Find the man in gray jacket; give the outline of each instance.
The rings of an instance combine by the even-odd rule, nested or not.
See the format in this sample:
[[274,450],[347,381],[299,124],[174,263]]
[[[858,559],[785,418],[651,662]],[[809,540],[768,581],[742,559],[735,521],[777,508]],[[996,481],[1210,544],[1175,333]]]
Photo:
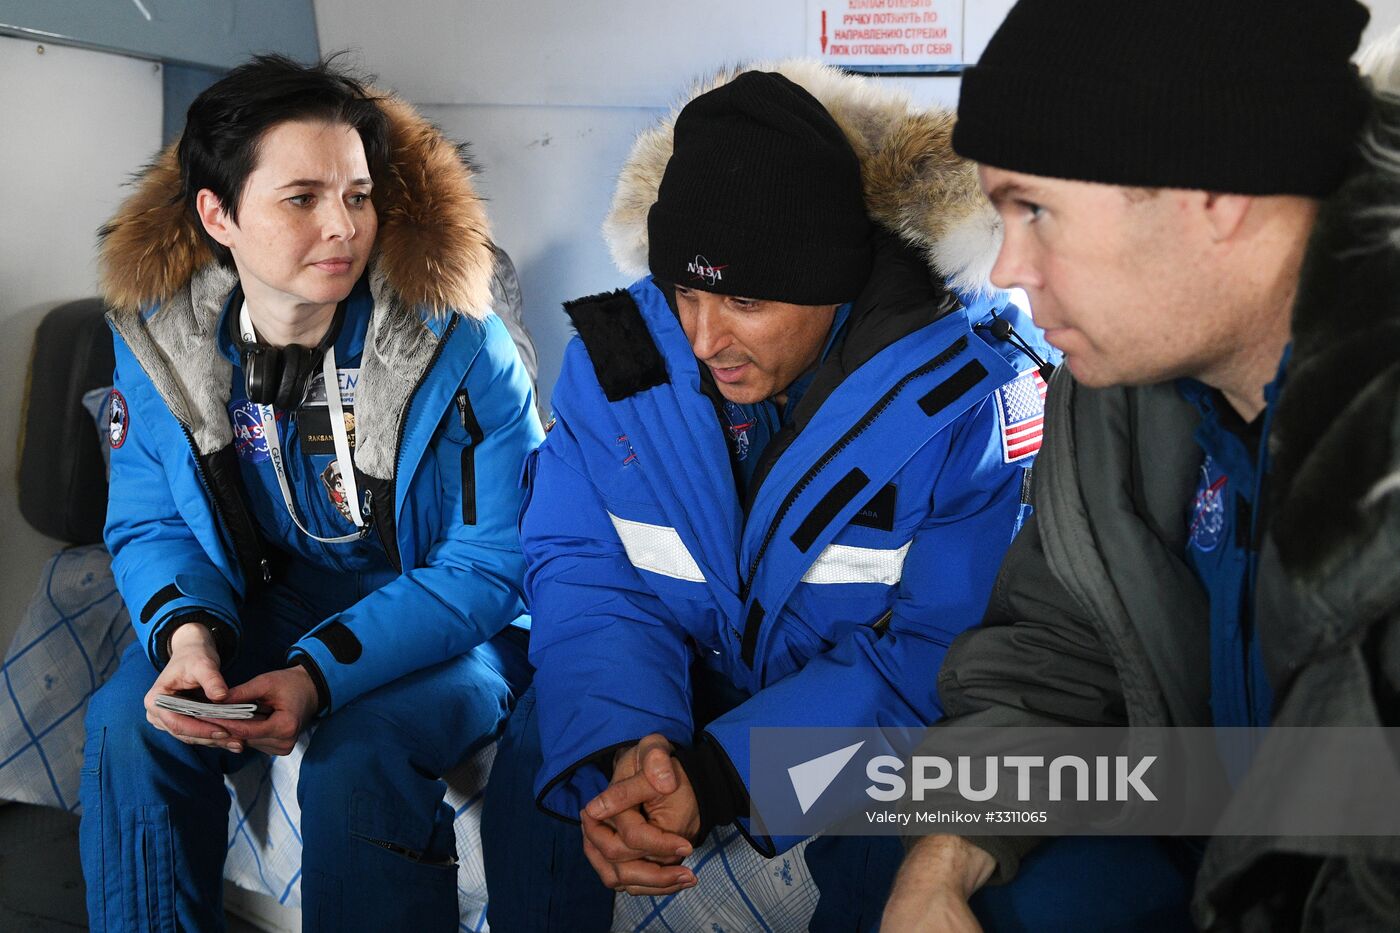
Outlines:
[[[979,165],[982,184],[1006,225],[993,282],[1027,289],[1036,322],[1067,359],[1050,383],[1043,448],[1033,478],[1035,510],[1003,564],[985,622],[956,641],[940,672],[940,694],[953,725],[1395,726],[1400,713],[1400,98],[1371,97],[1349,61],[1369,15],[1355,0],[1189,0],[1173,4],[1020,0],[964,82],[953,146]],[[1393,929],[1400,924],[1400,839],[1381,836],[1220,836],[1180,870],[1194,886],[1193,920],[1211,929]],[[1034,874],[1069,838],[1036,847],[1034,838],[930,836],[912,845],[886,910],[883,931],[974,928],[969,899],[983,885]],[[1235,782],[1234,806],[1271,807],[1310,764],[1278,761],[1273,731]],[[971,899],[987,925],[1067,928],[1075,908],[1096,929],[1095,904],[1063,905],[1066,914],[1036,918],[1032,897],[999,896],[992,911]]]

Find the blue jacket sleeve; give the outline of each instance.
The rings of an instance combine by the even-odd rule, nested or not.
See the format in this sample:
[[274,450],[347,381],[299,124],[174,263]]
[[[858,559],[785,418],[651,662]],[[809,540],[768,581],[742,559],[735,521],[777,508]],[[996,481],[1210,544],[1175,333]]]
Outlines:
[[525,612],[521,582],[524,570],[516,526],[522,494],[519,482],[521,464],[543,437],[528,376],[504,327],[491,321],[488,338],[461,380],[483,435],[473,448],[475,523],[464,522],[461,456],[470,439],[455,405],[450,405],[437,425],[416,476],[401,476],[398,482],[413,482],[404,510],[427,516],[439,530],[416,567],[412,554],[403,554],[404,572],[346,610],[326,620],[291,646],[289,660],[308,658],[323,677],[325,711],[333,711],[374,688],[463,653],[490,639]]
[[118,339],[114,387],[125,402],[127,422],[121,444],[112,449],[105,542],[112,555],[112,568],[119,592],[129,608],[137,636],[157,669],[168,660],[159,649],[167,628],[179,617],[196,612],[206,612],[229,627],[235,650],[240,629],[236,594],[227,574],[216,565],[178,507],[174,486],[177,482],[189,508],[207,517],[206,537],[217,541],[216,521],[197,477],[194,454],[180,436],[177,423]]
[[[878,727],[923,725],[942,717],[935,679],[953,638],[979,622],[989,601],[997,570],[1017,528],[1025,463],[1003,463],[995,407],[989,399],[968,413],[953,428],[931,441],[922,455],[945,457],[930,494],[935,506],[912,538],[887,629],[881,634],[864,625],[784,679],[765,688],[706,727],[706,732],[720,745],[746,787],[750,787],[750,729],[757,727]],[[758,848],[770,854],[792,847],[801,837],[777,837],[767,841],[751,837]]]
[[[522,542],[528,563],[527,588],[532,614],[531,660],[537,670],[535,680],[544,762],[534,788],[541,808],[575,822],[582,806],[607,786],[606,751],[659,732],[678,745],[693,742],[690,674],[691,652],[682,629],[660,599],[641,579],[627,558],[596,487],[580,471],[585,456],[566,418],[560,418],[537,454],[529,504],[522,521]],[[555,398],[568,394],[568,361]]]

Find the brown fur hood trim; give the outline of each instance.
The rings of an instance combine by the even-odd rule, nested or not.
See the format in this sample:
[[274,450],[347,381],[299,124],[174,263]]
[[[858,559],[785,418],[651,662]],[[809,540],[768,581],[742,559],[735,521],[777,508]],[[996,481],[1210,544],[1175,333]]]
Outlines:
[[955,288],[966,292],[989,289],[988,277],[1001,243],[1001,222],[981,192],[973,164],[955,155],[950,144],[955,115],[943,110],[915,108],[906,95],[869,78],[852,76],[811,60],[796,59],[728,68],[696,85],[660,124],[640,134],[623,168],[603,231],[616,265],[628,276],[647,274],[647,214],[656,198],[662,176],[672,152],[674,121],[683,104],[749,70],[776,71],[804,88],[823,104],[844,131],[861,162],[867,207],[873,220],[925,251],[931,267]]
[[[485,209],[471,182],[473,172],[462,152],[410,105],[387,94],[379,102],[389,122],[390,160],[386,178],[376,178],[373,198],[380,222],[372,266],[407,308],[426,308],[439,315],[451,310],[481,318],[491,307],[490,287],[494,258]],[[214,261],[195,219],[185,210],[175,144],[171,144],[133,181],[136,189],[99,233],[101,289],[107,303],[119,313],[134,313],[157,302],[164,303],[189,283],[197,271]]]

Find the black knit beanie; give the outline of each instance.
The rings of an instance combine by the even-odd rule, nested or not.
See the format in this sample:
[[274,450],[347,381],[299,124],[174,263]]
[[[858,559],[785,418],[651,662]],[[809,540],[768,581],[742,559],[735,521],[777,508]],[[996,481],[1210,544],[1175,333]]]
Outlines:
[[649,267],[658,279],[693,288],[731,295],[809,305],[840,303],[854,298],[865,284],[871,265],[871,229],[864,202],[859,162],[844,134],[823,106],[805,90],[777,73],[747,72],[686,104],[674,123],[674,149],[648,217]]
[[1366,93],[1350,60],[1370,13],[1356,0],[1179,0],[1171,3],[1136,0],[1019,0],[976,65],[964,74],[953,143],[959,155],[983,164],[1028,174],[1130,186],[1185,188],[1244,194],[1326,196],[1346,174],[1367,109]]

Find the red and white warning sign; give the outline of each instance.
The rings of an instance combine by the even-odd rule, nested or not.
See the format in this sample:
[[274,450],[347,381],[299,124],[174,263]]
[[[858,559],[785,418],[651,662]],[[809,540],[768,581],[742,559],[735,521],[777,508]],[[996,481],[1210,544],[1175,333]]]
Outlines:
[[959,70],[964,62],[964,0],[808,0],[808,50],[826,63],[857,71],[934,71]]

